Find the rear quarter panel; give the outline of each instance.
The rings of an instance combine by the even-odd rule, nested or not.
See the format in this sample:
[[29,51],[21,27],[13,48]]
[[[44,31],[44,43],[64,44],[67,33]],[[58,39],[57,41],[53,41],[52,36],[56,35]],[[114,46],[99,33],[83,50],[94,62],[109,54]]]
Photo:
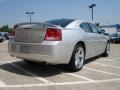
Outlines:
[[61,48],[58,48],[61,53],[59,53],[59,56],[62,57],[62,56],[68,58],[68,63],[70,59],[75,46],[76,46],[76,44],[80,41],[84,41],[84,34],[85,34],[82,30],[76,29],[71,29],[67,30],[69,29],[66,29],[62,30],[62,40],[58,46],[59,47]]

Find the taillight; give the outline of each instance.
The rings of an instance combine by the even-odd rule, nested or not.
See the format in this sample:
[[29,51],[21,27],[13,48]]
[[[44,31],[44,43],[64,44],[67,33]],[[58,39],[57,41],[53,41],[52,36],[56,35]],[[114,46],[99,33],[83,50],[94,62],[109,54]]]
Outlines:
[[18,26],[19,25],[15,25],[13,28],[11,35],[14,36],[15,36],[15,32],[17,32],[15,30]]
[[15,36],[15,30],[12,30],[12,31],[11,35],[14,36]]
[[61,41],[62,39],[62,33],[60,29],[52,28],[47,28],[47,31],[45,36],[45,40],[52,41]]

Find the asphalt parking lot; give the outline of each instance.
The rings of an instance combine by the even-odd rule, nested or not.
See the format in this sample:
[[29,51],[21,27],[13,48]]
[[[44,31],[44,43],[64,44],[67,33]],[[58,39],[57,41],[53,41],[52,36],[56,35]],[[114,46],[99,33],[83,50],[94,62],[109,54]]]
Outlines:
[[35,64],[31,65],[26,63],[22,60],[14,57],[9,56],[8,52],[7,51],[7,41],[0,43],[0,90],[88,90],[86,89],[93,90],[120,90],[120,44],[111,44],[111,52],[110,56],[106,58],[104,57],[98,57],[91,59],[87,61],[86,62],[84,67],[81,71],[77,72],[69,72],[65,66],[66,65],[46,65],[44,66],[39,63],[40,64]]

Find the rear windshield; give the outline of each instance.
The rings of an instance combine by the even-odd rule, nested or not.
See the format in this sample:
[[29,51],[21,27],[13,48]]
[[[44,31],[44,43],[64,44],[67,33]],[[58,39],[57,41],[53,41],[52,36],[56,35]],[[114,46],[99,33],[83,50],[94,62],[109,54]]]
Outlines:
[[58,20],[54,20],[46,21],[46,23],[48,23],[56,25],[63,27],[65,27],[73,21],[75,20],[73,19],[56,19]]

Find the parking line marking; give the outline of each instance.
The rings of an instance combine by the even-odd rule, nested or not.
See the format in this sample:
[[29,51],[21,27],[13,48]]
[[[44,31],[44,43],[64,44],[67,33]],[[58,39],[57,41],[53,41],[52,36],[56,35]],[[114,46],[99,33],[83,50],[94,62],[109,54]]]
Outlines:
[[118,68],[120,69],[120,67],[118,66],[110,65],[104,64],[93,62],[90,63],[101,65],[107,67]]
[[0,80],[0,86],[5,87],[3,86],[7,86],[4,82]]
[[101,60],[108,61],[112,61],[114,60],[108,59],[98,59]]
[[12,63],[8,63],[20,70],[36,78],[37,80],[42,81],[45,83],[54,83],[44,78],[37,76],[37,75],[30,72],[26,70],[21,67],[19,67],[19,66]]
[[74,77],[80,78],[85,80],[93,82],[94,81],[96,80],[94,80],[89,78],[79,75],[71,73],[65,73]]
[[108,58],[110,59],[114,59],[119,60],[120,58]]
[[104,71],[95,69],[90,68],[86,67],[83,67],[83,68],[94,71],[103,73],[111,75],[118,76],[120,77],[120,75],[111,73],[109,72]]
[[[111,62],[119,62],[120,60],[119,61],[117,59],[114,60],[113,59],[98,59],[98,60],[111,61]],[[116,61],[115,61],[116,60]]]
[[4,86],[0,86],[0,87],[5,88],[18,88],[23,87],[21,88],[26,87],[34,87],[39,86],[39,87],[52,86],[57,86],[62,85],[60,86],[69,85],[82,84],[87,83],[91,83],[91,81],[84,81],[80,82],[82,81],[79,81],[75,82],[71,82],[57,83],[52,84],[54,83],[49,84],[51,83],[47,84],[30,84],[16,85],[12,85]]
[[[65,71],[60,70],[62,69],[57,68],[57,70],[58,70],[62,73],[67,74],[74,77],[82,79],[89,81],[92,81],[90,82],[95,81],[95,80],[89,78],[79,75],[72,73],[68,73]],[[55,68],[55,67],[54,66],[54,68]]]
[[91,81],[83,81],[71,82],[57,83],[41,84],[28,84],[18,85],[14,85],[0,86],[0,87],[5,88],[20,88],[23,87],[21,88],[26,87],[39,87],[52,86],[58,86],[71,85],[85,84],[91,84],[96,83],[94,84],[99,83],[113,82],[120,81],[120,78],[115,78],[117,79],[112,79],[102,80],[98,80],[93,82]]
[[13,61],[13,59],[8,59],[11,61],[1,62],[0,61],[0,65],[9,64],[14,62],[18,62],[22,60],[17,60]]

